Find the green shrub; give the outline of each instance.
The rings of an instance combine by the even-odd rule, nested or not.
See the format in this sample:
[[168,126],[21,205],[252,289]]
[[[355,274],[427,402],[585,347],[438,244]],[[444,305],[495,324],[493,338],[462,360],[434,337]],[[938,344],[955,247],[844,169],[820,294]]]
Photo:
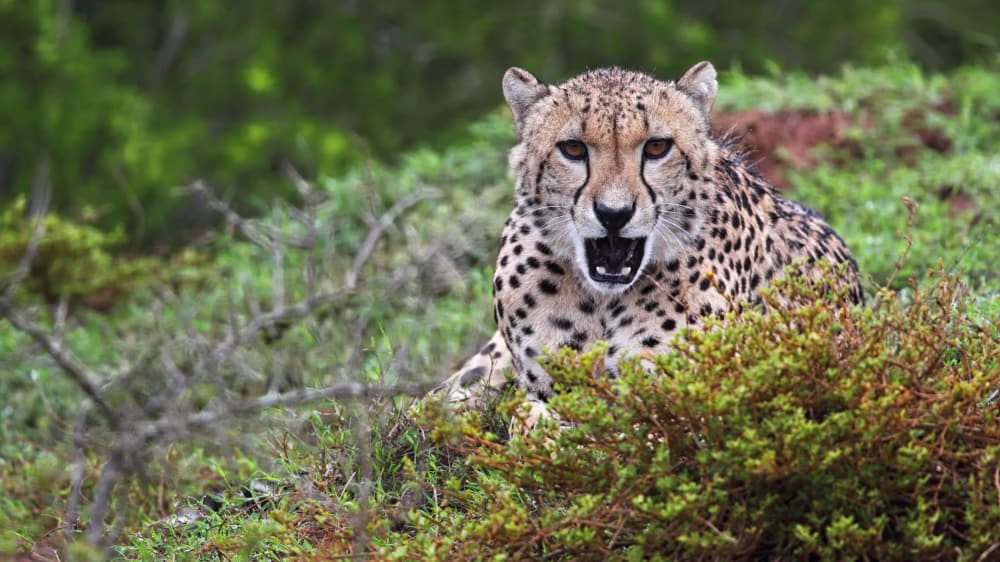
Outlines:
[[685,559],[865,558],[888,559],[974,558],[994,546],[1000,526],[1000,490],[996,482],[1000,459],[1000,428],[996,401],[985,400],[999,386],[1000,358],[997,354],[999,319],[994,313],[988,327],[967,320],[968,299],[955,279],[942,276],[932,289],[915,291],[911,304],[903,306],[889,290],[879,294],[875,308],[849,310],[793,282],[779,288],[789,301],[770,295],[767,314],[751,312],[729,318],[725,324],[681,334],[671,355],[656,358],[655,378],[634,364],[626,365],[616,382],[601,377],[602,349],[581,355],[565,350],[551,357],[547,368],[563,389],[549,407],[573,427],[562,431],[549,427],[503,444],[481,429],[475,413],[465,418],[456,441],[453,429],[437,431],[477,469],[471,482],[452,481],[444,507],[413,512],[414,539],[400,539],[393,556],[399,559],[478,559],[504,554],[514,559],[558,558]]
[[[201,262],[200,256],[192,250],[183,251],[169,260],[153,257],[126,257],[117,252],[124,238],[120,230],[106,232],[85,222],[92,212],[84,211],[82,219],[73,221],[52,213],[44,215],[41,235],[37,241],[37,247],[24,280],[24,289],[52,301],[63,297],[102,309],[111,306],[127,293],[147,283],[155,277],[179,280],[183,278],[193,280],[199,276],[195,267]],[[26,199],[22,196],[0,211],[0,276],[12,274],[21,266],[36,233],[37,221],[26,214]]]

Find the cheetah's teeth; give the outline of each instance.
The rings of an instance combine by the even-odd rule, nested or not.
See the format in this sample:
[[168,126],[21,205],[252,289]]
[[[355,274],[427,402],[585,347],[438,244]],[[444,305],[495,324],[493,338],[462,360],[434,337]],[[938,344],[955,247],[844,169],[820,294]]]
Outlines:
[[606,268],[602,266],[598,266],[597,265],[596,270],[599,275],[605,275],[607,272]]
[[622,269],[621,274],[622,275],[626,276],[630,274],[632,270],[632,268],[628,266],[627,266]]

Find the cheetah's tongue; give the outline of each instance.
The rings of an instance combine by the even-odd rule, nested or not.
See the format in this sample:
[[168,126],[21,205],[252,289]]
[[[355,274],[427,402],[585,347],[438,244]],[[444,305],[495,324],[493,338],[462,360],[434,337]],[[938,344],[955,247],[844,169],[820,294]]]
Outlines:
[[626,284],[631,282],[637,274],[643,258],[645,242],[645,238],[635,238],[605,237],[585,240],[585,247],[588,266],[588,273],[593,280],[601,282]]

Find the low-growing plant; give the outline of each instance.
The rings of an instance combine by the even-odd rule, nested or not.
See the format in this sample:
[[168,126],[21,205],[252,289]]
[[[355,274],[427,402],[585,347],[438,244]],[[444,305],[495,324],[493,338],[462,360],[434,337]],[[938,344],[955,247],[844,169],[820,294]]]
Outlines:
[[[204,265],[205,259],[192,249],[185,250],[168,259],[152,256],[130,257],[121,255],[120,250],[125,237],[121,230],[105,231],[87,222],[97,214],[86,209],[79,220],[70,220],[41,208],[38,213],[29,213],[26,197],[21,196],[0,210],[0,280],[18,269],[23,262],[29,265],[21,288],[50,301],[64,299],[107,310],[129,293],[156,279],[170,281],[186,279],[192,281],[200,277],[197,266]],[[25,256],[33,252],[30,263],[24,262]],[[44,215],[38,219],[33,214]]]
[[927,559],[986,556],[1000,548],[1000,429],[995,393],[1000,383],[999,317],[982,326],[967,319],[968,297],[957,279],[938,273],[932,288],[916,290],[905,306],[888,288],[877,294],[875,307],[849,309],[796,281],[782,283],[767,294],[766,312],[746,311],[704,330],[681,333],[670,355],[656,358],[653,376],[635,362],[625,364],[617,381],[602,376],[603,348],[579,355],[566,348],[549,357],[548,369],[563,390],[549,405],[569,428],[560,431],[554,423],[504,444],[484,430],[474,414],[436,431],[475,467],[473,482],[452,481],[443,491],[450,500],[437,509],[412,512],[412,538],[401,537],[384,554],[399,559],[478,559],[498,556],[514,559],[743,559],[810,558]]

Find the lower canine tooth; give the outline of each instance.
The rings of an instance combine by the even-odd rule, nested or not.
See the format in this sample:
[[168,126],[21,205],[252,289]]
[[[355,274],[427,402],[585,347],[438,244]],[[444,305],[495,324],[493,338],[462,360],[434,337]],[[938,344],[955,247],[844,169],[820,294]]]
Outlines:
[[621,272],[622,275],[628,275],[631,273],[632,269],[631,267],[624,267]]
[[596,269],[597,273],[601,275],[605,275],[607,271],[605,267],[601,266],[597,266]]

